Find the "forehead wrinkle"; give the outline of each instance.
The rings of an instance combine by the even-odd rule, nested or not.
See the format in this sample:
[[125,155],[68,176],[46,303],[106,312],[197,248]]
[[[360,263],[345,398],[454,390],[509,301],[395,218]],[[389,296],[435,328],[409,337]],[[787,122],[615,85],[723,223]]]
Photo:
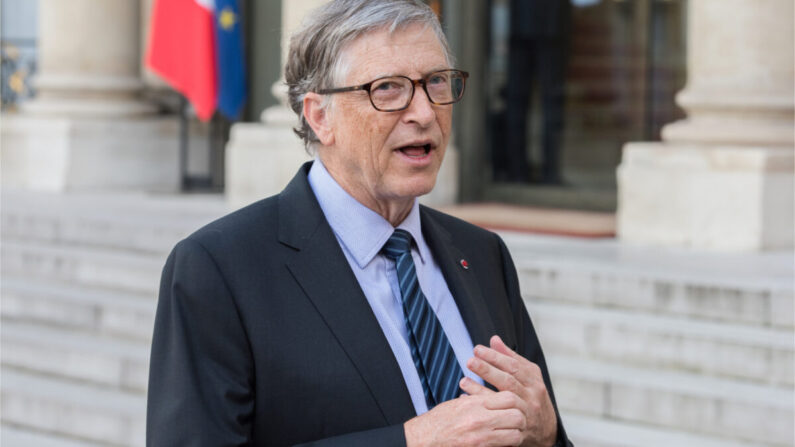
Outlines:
[[[368,83],[374,80],[386,77],[404,76],[410,79],[416,79],[412,74],[412,72],[420,72],[420,78],[423,78],[432,73],[450,68],[446,64],[440,65],[434,65],[433,68],[425,69],[418,67],[416,63],[412,62],[411,67],[407,70],[398,69],[387,71],[382,71],[368,74],[366,68],[362,73],[354,74],[358,78],[351,82],[358,84]],[[366,60],[360,62],[359,66],[368,67],[370,65]],[[348,78],[351,74],[349,69]],[[357,67],[350,67],[354,69]]]
[[[408,74],[401,71],[382,71],[368,74],[368,67],[379,61],[383,64],[394,63],[396,58],[404,59],[399,62],[408,62],[409,71],[414,70],[420,72],[422,76],[449,67],[449,62],[442,44],[429,27],[415,24],[400,28],[392,32],[383,28],[365,34],[347,44],[341,54],[340,62],[344,61],[347,68],[345,75],[346,80],[350,78],[352,74],[356,77],[345,85],[366,83],[381,77],[400,76],[412,77]],[[434,67],[441,68],[425,69],[416,65],[421,62],[417,57],[417,52],[406,51],[399,47],[419,48],[427,45],[433,46],[432,57],[425,59],[432,61],[438,58],[439,62]],[[395,37],[405,38],[407,34],[415,39],[408,41],[395,42]],[[365,67],[360,73],[350,73],[360,67]],[[409,32],[412,28],[417,26],[421,29],[417,32]],[[432,40],[424,39],[428,33],[432,36]],[[400,54],[410,54],[406,57],[400,58]],[[355,56],[356,65],[351,64]],[[371,38],[376,35],[376,39]]]

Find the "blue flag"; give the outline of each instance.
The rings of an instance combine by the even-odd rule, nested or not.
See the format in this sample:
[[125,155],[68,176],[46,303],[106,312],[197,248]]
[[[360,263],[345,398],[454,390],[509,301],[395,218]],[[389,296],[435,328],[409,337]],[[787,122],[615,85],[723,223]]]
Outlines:
[[241,110],[246,98],[246,80],[241,17],[238,0],[215,0],[215,16],[214,25],[216,37],[216,66],[218,86],[217,93],[217,108],[227,117],[233,120],[239,117]]

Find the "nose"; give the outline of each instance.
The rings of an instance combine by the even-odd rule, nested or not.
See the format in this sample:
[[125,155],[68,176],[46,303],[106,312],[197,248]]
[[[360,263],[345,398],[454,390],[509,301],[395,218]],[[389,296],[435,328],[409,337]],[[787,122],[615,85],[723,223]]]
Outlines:
[[425,91],[420,85],[416,85],[413,97],[408,107],[404,111],[403,120],[408,123],[414,122],[424,128],[429,126],[436,119],[436,112]]

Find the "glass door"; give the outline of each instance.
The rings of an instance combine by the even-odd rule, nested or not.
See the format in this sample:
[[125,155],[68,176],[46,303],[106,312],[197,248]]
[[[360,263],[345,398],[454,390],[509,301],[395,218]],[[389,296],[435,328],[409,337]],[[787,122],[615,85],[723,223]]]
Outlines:
[[[478,35],[482,42],[481,61],[469,55],[467,62],[482,67],[481,98],[465,103],[461,108],[480,107],[482,138],[457,137],[464,159],[463,179],[476,180],[478,187],[463,187],[462,198],[466,201],[492,201],[554,207],[603,210],[614,210],[616,203],[616,168],[620,160],[622,147],[626,142],[659,139],[661,126],[682,117],[682,112],[674,104],[674,94],[684,86],[685,42],[685,0],[490,0]],[[472,117],[478,112],[470,110],[459,114]],[[460,47],[466,44],[467,36],[457,42]],[[478,147],[462,147],[475,143]]]

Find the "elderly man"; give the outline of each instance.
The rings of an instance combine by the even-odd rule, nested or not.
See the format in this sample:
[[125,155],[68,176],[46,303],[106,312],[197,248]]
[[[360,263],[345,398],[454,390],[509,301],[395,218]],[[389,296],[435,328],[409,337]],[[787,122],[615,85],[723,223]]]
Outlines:
[[416,198],[432,189],[450,137],[452,105],[462,98],[467,73],[453,69],[445,38],[433,11],[417,0],[338,0],[313,13],[292,40],[286,71],[291,106],[301,118],[297,132],[318,157],[304,166],[280,195],[262,200],[206,226],[177,245],[164,268],[152,349],[148,409],[147,443],[152,446],[208,445],[441,446],[569,445],[556,409],[543,354],[520,296],[515,268],[502,241],[494,234],[417,204]]

